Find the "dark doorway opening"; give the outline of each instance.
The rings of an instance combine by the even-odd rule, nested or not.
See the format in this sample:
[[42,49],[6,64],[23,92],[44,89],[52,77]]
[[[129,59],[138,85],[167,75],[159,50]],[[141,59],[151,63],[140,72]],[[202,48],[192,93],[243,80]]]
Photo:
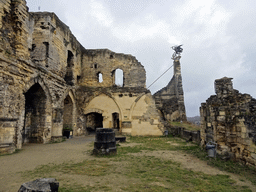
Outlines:
[[67,132],[72,135],[73,131],[73,103],[71,98],[69,95],[65,98],[64,103],[63,118],[63,136],[65,136],[67,135],[64,135],[64,133],[66,134]]
[[119,131],[120,127],[119,118],[119,113],[112,113],[112,119],[113,125],[113,129],[118,129]]
[[90,113],[85,116],[86,117],[85,120],[85,126],[88,133],[89,134],[95,133],[96,132],[96,128],[103,128],[103,118],[102,114],[94,112],[92,113]]
[[47,99],[44,91],[41,86],[37,83],[31,87],[24,95],[25,95],[25,117],[23,130],[22,137],[22,142],[25,143],[43,143],[43,135],[46,124],[46,101]]

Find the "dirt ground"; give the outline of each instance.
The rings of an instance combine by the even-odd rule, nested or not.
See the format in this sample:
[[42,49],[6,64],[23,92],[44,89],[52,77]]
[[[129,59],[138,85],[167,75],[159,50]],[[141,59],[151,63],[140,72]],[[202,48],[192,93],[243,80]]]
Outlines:
[[[26,178],[21,178],[21,172],[35,169],[38,165],[45,165],[50,163],[59,164],[69,161],[80,162],[86,159],[91,159],[95,158],[87,152],[93,149],[92,143],[94,140],[94,136],[87,136],[85,137],[79,137],[73,138],[62,143],[50,144],[33,144],[25,145],[22,151],[18,153],[10,155],[0,156],[0,192],[13,192],[18,191],[22,183],[28,182]],[[177,162],[181,163],[184,168],[189,169],[193,171],[199,171],[208,174],[213,175],[222,174],[226,175],[230,175],[232,179],[236,181],[238,185],[243,185],[249,186],[252,191],[256,191],[256,187],[248,181],[243,181],[237,176],[217,169],[210,166],[205,162],[200,160],[193,156],[176,151],[144,151],[140,153],[133,153],[130,155],[152,156],[166,159],[170,159]],[[124,145],[132,145],[133,143],[128,144],[121,144]],[[171,143],[175,145],[175,143]]]
[[14,192],[18,191],[22,183],[28,182],[26,179],[22,178],[20,172],[30,170],[32,170],[38,166],[51,163],[58,164],[68,161],[80,162],[86,159],[92,158],[87,151],[94,148],[92,144],[95,136],[88,136],[86,137],[78,137],[70,139],[65,142],[52,144],[44,144],[46,145],[38,144],[29,144],[24,146],[21,152],[12,155],[0,156],[0,192]]

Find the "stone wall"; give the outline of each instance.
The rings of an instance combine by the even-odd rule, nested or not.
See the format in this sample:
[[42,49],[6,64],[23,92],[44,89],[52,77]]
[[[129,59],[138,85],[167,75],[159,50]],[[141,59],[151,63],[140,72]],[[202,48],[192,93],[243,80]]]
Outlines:
[[155,98],[157,108],[160,110],[165,120],[170,121],[186,121],[186,114],[184,102],[184,96],[182,82],[181,69],[180,62],[177,58],[177,60],[174,60],[173,69],[174,67],[174,74],[171,80],[168,85],[154,94],[154,100]]
[[119,130],[122,134],[141,135],[162,135],[164,130],[163,124],[160,122],[161,118],[155,106],[155,102],[150,93],[146,88],[126,88],[113,86],[113,87],[102,88],[98,87],[99,88],[84,87],[80,86],[76,91],[77,98],[77,102],[80,107],[79,108],[78,122],[80,122],[78,128],[80,132],[86,132],[86,128],[91,127],[92,123],[86,123],[87,116],[92,113],[101,114],[103,118],[102,123],[104,128],[113,128],[115,123],[115,119],[114,114],[118,114]]
[[218,153],[223,155],[227,155],[241,161],[255,165],[256,165],[256,144],[255,146],[256,138],[256,100],[247,94],[240,94],[238,90],[233,89],[232,82],[232,78],[223,77],[225,78],[215,80],[215,89],[216,95],[212,95],[206,102],[201,104],[200,110],[201,122],[201,143],[203,146],[210,141],[215,141],[218,145]]
[[[119,53],[115,53],[107,49],[98,49],[96,50],[86,50],[85,54],[83,57],[82,75],[79,84],[84,86],[105,87],[115,86],[115,72],[118,68],[123,71],[123,87],[140,87],[145,88],[146,79],[146,75],[144,67],[138,62],[136,58],[130,55],[121,54]],[[99,74],[102,74],[103,81],[99,83]]]
[[[64,127],[72,128],[74,136],[87,134],[87,128],[101,126],[107,128],[116,128],[121,134],[142,135],[162,135],[164,130],[160,115],[156,108],[154,99],[150,93],[145,87],[146,77],[145,69],[133,56],[114,52],[106,49],[86,50],[76,39],[69,29],[54,13],[42,12],[32,13],[28,11],[25,0],[0,0],[0,152],[12,152],[17,148],[21,148],[23,144],[32,142],[47,143],[54,139],[62,138]],[[123,73],[123,85],[115,85],[116,72],[119,68]],[[100,74],[103,79],[99,82]]]

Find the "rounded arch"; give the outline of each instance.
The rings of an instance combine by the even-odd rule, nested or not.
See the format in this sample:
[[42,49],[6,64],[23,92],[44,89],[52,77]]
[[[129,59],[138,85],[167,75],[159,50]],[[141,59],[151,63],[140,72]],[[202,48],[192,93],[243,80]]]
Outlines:
[[98,72],[97,75],[98,83],[102,83],[104,79],[103,78],[103,73],[102,72]]
[[124,75],[124,71],[121,69],[119,68],[117,68],[111,72],[113,86],[114,85],[123,87],[124,85],[124,78],[125,80]]
[[103,114],[104,111],[100,109],[96,108],[89,108],[91,109],[86,109],[88,110],[84,111],[84,115],[86,115],[90,113],[96,113]]
[[88,105],[85,107],[84,112],[85,115],[91,113],[98,113],[103,115],[103,118],[105,127],[109,127],[113,125],[112,124],[110,125],[111,120],[109,119],[112,118],[112,114],[115,113],[115,112],[120,114],[120,120],[122,120],[122,117],[123,113],[119,105],[114,98],[106,94],[102,93],[101,93],[89,101]]
[[115,66],[111,68],[111,72],[115,71],[116,69],[120,69],[124,71],[125,73],[126,69],[124,66],[118,65],[119,66]]
[[[125,70],[126,68],[122,66],[116,66],[111,69],[112,84],[115,86],[120,86],[124,87],[125,85],[125,78],[126,70]],[[120,81],[122,82],[119,82]]]

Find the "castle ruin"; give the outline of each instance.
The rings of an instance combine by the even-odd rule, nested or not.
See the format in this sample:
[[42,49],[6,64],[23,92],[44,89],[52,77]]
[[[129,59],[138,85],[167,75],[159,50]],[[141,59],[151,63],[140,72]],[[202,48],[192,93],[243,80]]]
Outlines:
[[242,94],[238,91],[233,88],[232,82],[232,78],[225,77],[220,79],[215,80],[215,91],[216,95],[214,95],[207,99],[206,103],[202,103],[200,108],[201,124],[201,145],[204,146],[210,141],[217,142],[217,150],[218,154],[222,155],[226,158],[232,158],[252,165],[256,165],[256,100],[247,94]]
[[[62,137],[64,127],[72,128],[75,136],[84,135],[98,127],[113,128],[122,134],[139,135],[162,135],[164,130],[163,119],[185,119],[185,107],[175,107],[171,110],[167,110],[163,105],[166,92],[154,95],[158,103],[157,106],[153,97],[146,87],[146,75],[144,67],[140,64],[134,56],[113,52],[107,49],[96,49],[92,50],[84,48],[77,40],[69,29],[54,13],[44,12],[28,12],[25,0],[0,0],[0,104],[0,152],[12,152],[17,148],[21,148],[24,143],[46,143]],[[175,100],[167,105],[170,106],[177,101],[184,104],[179,63],[176,62],[175,69],[179,69],[174,78],[175,82],[168,87],[168,100]],[[116,71],[121,71],[123,75],[123,82],[121,86],[116,84]],[[175,92],[170,90],[175,88]]]

